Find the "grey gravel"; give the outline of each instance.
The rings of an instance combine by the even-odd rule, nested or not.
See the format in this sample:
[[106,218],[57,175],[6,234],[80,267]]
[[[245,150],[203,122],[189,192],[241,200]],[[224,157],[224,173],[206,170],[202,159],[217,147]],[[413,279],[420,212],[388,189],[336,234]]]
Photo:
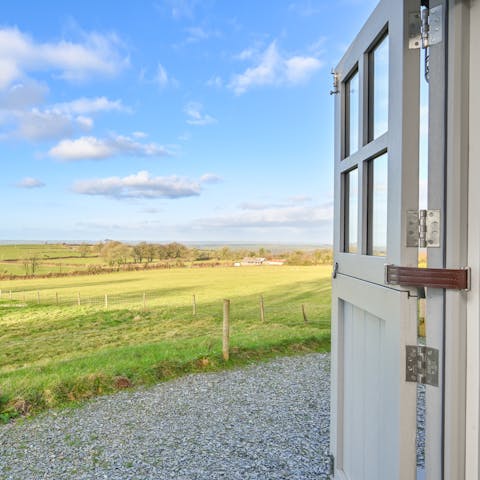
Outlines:
[[286,479],[290,480],[327,478],[329,415],[329,356],[325,354],[310,354],[303,356],[283,358],[241,369],[215,373],[191,375],[147,389],[124,392],[90,401],[78,409],[49,412],[33,419],[0,427],[0,479],[19,480],[42,479],[102,479],[211,480]]

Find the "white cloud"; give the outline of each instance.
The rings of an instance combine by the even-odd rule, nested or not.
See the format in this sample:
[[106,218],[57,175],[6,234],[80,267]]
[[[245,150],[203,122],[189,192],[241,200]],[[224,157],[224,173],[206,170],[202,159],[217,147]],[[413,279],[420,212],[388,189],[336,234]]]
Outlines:
[[248,68],[241,74],[234,75],[228,86],[238,95],[242,94],[254,87],[270,85],[278,86],[285,85],[289,86],[296,85],[306,82],[318,69],[322,67],[322,62],[317,58],[313,56],[286,56],[281,54],[278,49],[274,40],[256,60],[254,66]]
[[161,89],[167,86],[169,82],[169,78],[167,73],[163,66],[160,64],[158,64],[157,71],[155,78],[155,81]]
[[190,140],[191,138],[191,134],[189,132],[185,132],[178,136],[178,140],[183,141],[181,142],[186,142]]
[[188,35],[187,40],[186,38],[185,43],[196,43],[214,37],[220,37],[221,35],[219,31],[215,30],[207,30],[201,27],[190,27],[185,29]]
[[25,177],[19,182],[15,185],[19,188],[24,188],[28,189],[44,187],[45,183],[35,178],[31,177]]
[[140,82],[147,84],[157,85],[160,89],[164,89],[168,87],[172,87],[177,88],[179,84],[178,80],[169,74],[164,66],[159,62],[156,69],[153,73],[147,68],[143,68],[140,70],[139,77]]
[[[11,123],[15,127],[11,132],[4,134],[2,138],[18,138],[35,141],[58,139],[70,136],[77,130],[88,131],[92,129],[94,122],[92,118],[86,115],[106,111],[129,111],[120,100],[111,101],[105,97],[87,98],[83,97],[69,102],[55,104],[44,108],[22,108],[20,96],[24,92],[27,97],[24,103],[39,99],[36,95],[35,87],[25,87],[20,84],[11,88],[4,96],[4,103],[0,99],[0,113],[3,118],[3,123]],[[3,106],[14,106],[18,108],[1,108]]]
[[140,157],[159,157],[169,155],[169,152],[162,146],[152,143],[145,144],[137,142],[126,136],[117,135],[101,139],[91,136],[86,136],[73,140],[66,139],[61,141],[55,146],[49,150],[48,154],[52,157],[62,161],[97,160],[124,155]]
[[221,181],[223,179],[217,175],[212,173],[208,173],[203,175],[200,177],[200,183],[217,183]]
[[129,64],[129,59],[120,54],[120,42],[117,36],[113,34],[105,35],[93,32],[82,34],[82,42],[73,42],[64,40],[54,43],[37,43],[28,35],[15,28],[0,28],[0,89],[5,89],[16,80],[26,77],[29,72],[51,70],[58,76],[69,81],[84,81],[95,75],[110,76],[114,75]]
[[87,131],[92,129],[93,127],[93,123],[94,123],[92,118],[83,116],[79,115],[81,116],[76,117],[75,120],[77,124],[78,124],[80,128]]
[[293,203],[301,204],[302,203],[307,203],[311,201],[312,201],[312,197],[305,195],[296,195],[288,198],[288,200],[292,202]]
[[74,184],[73,189],[76,193],[88,195],[97,195],[111,197],[119,199],[131,198],[157,199],[161,198],[174,199],[199,195],[201,191],[200,182],[176,176],[160,177],[154,177],[147,171],[140,171],[138,173],[124,177],[115,177],[101,178],[79,181]]
[[136,131],[132,133],[132,136],[136,138],[140,138],[140,139],[148,137],[148,135],[144,132],[140,131]]
[[233,58],[240,60],[249,60],[254,58],[258,53],[257,49],[255,48],[248,48],[243,50],[237,55]]
[[187,123],[193,125],[202,126],[218,122],[217,120],[208,114],[202,113],[203,107],[200,103],[196,102],[191,102],[185,106],[184,111],[188,115]]
[[13,110],[23,109],[43,103],[49,90],[46,85],[30,79],[23,82],[13,84],[3,91],[0,90],[0,109]]
[[304,82],[321,66],[321,62],[317,58],[311,57],[295,56],[285,60],[285,76],[287,83],[292,84],[296,84]]
[[18,122],[18,127],[12,136],[33,141],[55,139],[71,135],[73,132],[73,126],[71,118],[60,113],[49,111],[40,111],[35,108],[28,112],[17,112],[15,116]]
[[52,110],[73,115],[80,115],[111,111],[127,112],[131,111],[128,107],[124,106],[121,100],[110,100],[104,96],[91,98],[82,97],[69,102],[60,103],[54,104],[51,108]]
[[213,76],[215,77],[211,77],[206,83],[206,85],[210,87],[214,87],[219,88],[223,86],[223,81],[221,77],[219,76]]
[[203,219],[198,222],[200,226],[216,228],[220,227],[225,228],[286,228],[298,228],[313,227],[331,222],[333,218],[333,209],[331,203],[314,206],[284,206],[261,208],[251,208],[246,211],[229,213],[228,215]]
[[320,6],[316,3],[311,4],[313,3],[309,0],[304,0],[300,2],[293,2],[288,6],[289,10],[301,16],[308,17],[320,14],[325,8],[325,5]]
[[196,7],[200,0],[166,0],[166,2],[170,8],[170,13],[174,19],[180,19],[185,18],[192,19],[194,16]]

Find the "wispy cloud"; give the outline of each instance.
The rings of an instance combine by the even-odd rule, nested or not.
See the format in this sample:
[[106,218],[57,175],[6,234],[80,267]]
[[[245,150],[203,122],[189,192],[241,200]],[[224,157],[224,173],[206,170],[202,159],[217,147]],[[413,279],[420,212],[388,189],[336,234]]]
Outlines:
[[31,177],[25,177],[15,185],[19,188],[30,189],[45,187],[45,183],[38,179]]
[[155,71],[153,72],[147,68],[141,68],[139,75],[139,79],[141,83],[155,85],[162,90],[168,87],[173,87],[175,88],[179,86],[178,80],[168,73],[167,69],[160,63],[158,63]]
[[282,54],[279,50],[274,40],[264,51],[256,55],[250,52],[248,57],[244,55],[245,58],[251,58],[255,57],[254,65],[248,68],[242,73],[233,76],[228,86],[231,89],[238,95],[242,94],[252,88],[262,86],[280,86],[284,85],[288,86],[297,85],[308,81],[315,72],[323,66],[322,62],[314,56],[288,55]]
[[114,111],[125,112],[131,112],[131,108],[124,106],[121,99],[111,100],[104,96],[99,97],[92,97],[94,98],[83,97],[67,102],[54,104],[51,108],[51,110],[57,111],[74,115],[77,114],[90,114],[100,112]]
[[[36,94],[36,87],[32,85],[28,87],[19,83],[19,87],[15,85],[6,92],[0,102],[0,111],[4,124],[12,125],[12,131],[3,134],[0,138],[18,138],[31,141],[53,140],[71,136],[76,130],[88,131],[92,128],[94,123],[93,119],[87,115],[110,111],[130,111],[130,109],[124,106],[121,100],[112,101],[105,97],[88,98],[84,97],[68,102],[60,103],[44,107],[21,108],[21,101],[16,96],[22,93],[26,94],[29,104],[33,101],[40,101],[39,92]],[[27,99],[23,105],[27,107]],[[11,108],[1,108],[5,106]]]
[[158,64],[157,70],[155,78],[155,82],[157,83],[160,88],[164,88],[168,85],[169,81],[169,78],[167,73],[164,67],[160,64]]
[[48,110],[44,111],[33,109],[29,111],[14,112],[13,115],[17,124],[17,128],[5,136],[12,138],[19,138],[32,141],[49,140],[56,139],[72,135],[76,127],[84,130],[91,128],[92,120],[85,117],[75,118],[57,111]]
[[289,11],[293,12],[301,16],[308,17],[317,15],[321,13],[325,10],[325,5],[320,5],[316,2],[312,2],[311,0],[302,0],[302,1],[290,3],[288,7]]
[[50,149],[48,153],[50,157],[67,162],[85,160],[99,160],[123,155],[127,156],[142,157],[161,157],[171,155],[163,146],[152,143],[140,143],[127,136],[115,135],[107,138],[98,138],[91,136],[86,136],[73,140],[68,139],[60,141],[57,145]]
[[215,174],[211,173],[206,173],[200,177],[200,183],[210,183],[210,184],[214,183],[218,183],[222,181],[222,178],[219,176]]
[[282,206],[263,208],[252,208],[238,212],[232,212],[226,215],[203,219],[198,221],[199,225],[206,227],[219,228],[295,228],[309,228],[318,226],[332,221],[333,215],[332,205],[329,203],[324,205],[304,206]]
[[128,56],[122,54],[121,42],[115,34],[101,34],[96,32],[84,33],[81,43],[64,40],[53,43],[43,43],[37,42],[27,34],[16,28],[0,27],[0,89],[4,89],[19,79],[27,77],[30,72],[49,70],[53,71],[57,76],[68,81],[84,81],[94,76],[111,76],[115,75],[129,64]]
[[185,106],[184,111],[187,116],[187,123],[193,125],[202,126],[214,123],[218,122],[215,118],[209,115],[202,112],[203,108],[202,104],[195,102],[190,102]]
[[132,136],[136,138],[142,139],[148,137],[147,133],[140,131],[136,131],[132,133]]
[[124,177],[115,177],[101,178],[79,181],[74,184],[73,191],[80,194],[89,195],[97,195],[122,199],[134,198],[141,199],[175,199],[200,195],[202,182],[176,176],[160,177],[154,177],[147,171],[140,171],[138,173]]
[[[173,18],[178,20],[183,18],[192,19],[194,18],[196,8],[200,0],[166,0],[165,2],[169,12]],[[161,9],[160,5],[158,3],[156,8]]]
[[206,83],[207,86],[212,87],[221,88],[223,85],[223,81],[221,77],[219,76],[214,76],[210,78]]
[[185,29],[187,36],[185,43],[195,43],[213,38],[217,38],[221,36],[221,33],[217,30],[211,30],[200,27],[190,27]]
[[2,90],[0,88],[0,109],[9,111],[26,109],[44,103],[46,97],[49,91],[48,86],[44,84],[31,79],[26,80],[21,82],[17,82]]
[[313,198],[307,195],[295,195],[290,197],[287,199],[293,203],[295,203],[299,204],[311,202]]

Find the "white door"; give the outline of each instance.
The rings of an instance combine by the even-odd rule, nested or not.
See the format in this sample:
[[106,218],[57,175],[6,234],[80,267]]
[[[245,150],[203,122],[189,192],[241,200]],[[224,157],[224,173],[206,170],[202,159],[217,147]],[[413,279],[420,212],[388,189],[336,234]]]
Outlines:
[[419,89],[419,50],[409,49],[409,13],[420,11],[420,1],[382,0],[351,45],[335,70],[338,81],[338,93],[335,98],[335,210],[334,239],[335,263],[332,300],[332,382],[331,451],[334,458],[334,478],[353,480],[416,479],[416,384],[405,381],[405,346],[417,344],[417,299],[414,292],[384,284],[384,264],[416,267],[418,263],[417,248],[406,248],[406,211],[418,209]]

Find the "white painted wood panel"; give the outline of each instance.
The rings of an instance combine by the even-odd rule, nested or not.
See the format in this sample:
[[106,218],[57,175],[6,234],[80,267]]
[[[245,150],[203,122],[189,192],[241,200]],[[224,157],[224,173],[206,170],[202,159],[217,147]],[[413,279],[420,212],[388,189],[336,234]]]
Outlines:
[[[389,38],[388,99],[388,132],[360,148],[354,155],[344,159],[342,136],[344,110],[344,86],[335,100],[335,189],[334,251],[339,273],[333,281],[332,298],[332,371],[331,450],[336,460],[335,479],[362,480],[414,480],[416,473],[415,435],[416,431],[416,384],[405,382],[405,345],[416,344],[416,299],[404,289],[384,286],[384,263],[408,266],[417,265],[417,250],[405,248],[405,211],[418,208],[419,77],[419,52],[408,49],[408,13],[420,9],[419,0],[381,0],[336,68],[340,81],[345,80],[354,68],[358,66],[361,105],[359,118],[360,138],[368,142],[367,127],[368,83],[371,70],[368,66],[369,53],[386,32]],[[367,228],[370,212],[367,202],[368,162],[387,151],[388,156],[388,195],[385,206],[388,213],[387,228],[387,257],[369,256]],[[345,253],[342,229],[345,198],[342,191],[342,174],[352,168],[359,168],[358,229],[357,236],[359,253]]]
[[[335,398],[338,406],[336,413],[336,424],[342,427],[335,439],[337,455],[337,478],[347,478],[353,480],[414,479],[416,464],[415,452],[416,400],[416,384],[405,382],[405,354],[404,345],[415,341],[416,301],[405,292],[400,292],[341,275],[335,280],[333,295],[337,304],[338,317],[336,351],[340,358],[341,371],[336,380]],[[376,298],[370,312],[357,306],[366,298]],[[344,298],[338,297],[339,292]]]

